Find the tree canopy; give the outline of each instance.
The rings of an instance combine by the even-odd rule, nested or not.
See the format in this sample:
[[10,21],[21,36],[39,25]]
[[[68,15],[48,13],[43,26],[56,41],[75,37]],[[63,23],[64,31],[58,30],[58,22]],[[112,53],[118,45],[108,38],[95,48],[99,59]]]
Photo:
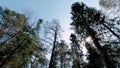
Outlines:
[[[71,43],[67,43],[66,39],[62,39],[61,37],[63,37],[67,34],[62,34],[62,30],[64,29],[58,19],[54,19],[51,21],[46,21],[42,19],[38,19],[38,20],[33,22],[31,18],[29,18],[29,15],[16,12],[7,8],[4,8],[0,7],[0,68],[119,68],[120,66],[120,17],[118,16],[113,17],[109,18],[107,16],[102,10],[97,10],[96,8],[90,7],[85,4],[82,2],[76,2],[71,5],[71,13],[70,11],[72,23],[70,21],[71,30],[73,30],[73,34],[72,32],[69,38],[70,42]],[[99,4],[104,8],[109,10],[112,8],[114,9],[119,6],[119,1],[117,0],[99,0]]]

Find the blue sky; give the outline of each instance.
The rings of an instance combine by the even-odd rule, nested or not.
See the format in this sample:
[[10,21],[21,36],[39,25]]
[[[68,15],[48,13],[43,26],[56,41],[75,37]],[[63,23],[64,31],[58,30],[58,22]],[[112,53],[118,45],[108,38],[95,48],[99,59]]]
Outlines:
[[53,19],[59,19],[59,20],[64,31],[64,36],[63,40],[64,38],[68,43],[69,41],[69,36],[71,31],[68,29],[70,29],[70,25],[69,25],[71,21],[70,16],[71,18],[70,10],[71,12],[71,5],[75,2],[83,2],[89,6],[95,7],[99,9],[99,7],[98,0],[0,0],[0,6],[9,8],[10,9],[21,13],[27,10],[31,10],[32,14],[33,12],[34,17],[43,19],[45,21],[51,21]]

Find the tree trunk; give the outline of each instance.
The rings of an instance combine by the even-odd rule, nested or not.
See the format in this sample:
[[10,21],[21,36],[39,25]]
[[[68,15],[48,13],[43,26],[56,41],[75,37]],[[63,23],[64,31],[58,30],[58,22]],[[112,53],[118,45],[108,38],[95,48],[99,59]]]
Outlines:
[[61,55],[61,68],[63,68],[63,55]]
[[118,35],[112,30],[105,24],[103,22],[103,26],[104,26],[115,36],[119,39],[120,39],[120,36]]
[[102,47],[98,41],[98,38],[95,37],[96,34],[95,33],[88,25],[87,22],[85,26],[85,27],[90,36],[92,37],[93,41],[93,42],[99,50],[103,55],[104,60],[107,66],[107,68],[116,68],[116,67],[112,61],[111,61],[109,56],[108,56],[106,52]]
[[54,55],[56,42],[57,36],[57,31],[56,29],[54,37],[53,46],[51,57],[49,64],[49,68],[54,68],[54,58],[55,56]]
[[89,64],[86,66],[89,68],[102,68],[103,67],[101,57],[100,53],[99,55],[98,52],[93,48],[92,48],[90,44],[86,42],[85,41],[85,45],[88,51],[89,55]]

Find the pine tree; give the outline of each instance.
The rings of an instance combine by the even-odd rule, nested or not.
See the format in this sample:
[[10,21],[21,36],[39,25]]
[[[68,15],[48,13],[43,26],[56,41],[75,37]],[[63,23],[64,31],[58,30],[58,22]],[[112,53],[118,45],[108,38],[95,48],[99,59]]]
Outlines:
[[28,67],[30,63],[31,63],[33,58],[32,57],[32,56],[36,56],[36,52],[42,53],[38,56],[37,57],[37,61],[39,61],[39,64],[44,63],[42,62],[47,60],[46,59],[44,55],[45,48],[44,47],[41,43],[39,39],[38,33],[37,33],[39,30],[37,26],[41,25],[39,23],[39,21],[36,27],[34,28],[33,28],[27,23],[27,19],[24,14],[22,14],[16,13],[16,12],[9,9],[2,9],[1,7],[0,12],[1,13],[0,16],[1,16],[0,21],[0,25],[2,30],[0,31],[1,35],[0,40],[0,61],[1,59],[0,64],[0,68],[8,67],[11,68],[23,68]]
[[44,33],[44,38],[42,38],[42,41],[46,43],[44,44],[49,46],[48,47],[52,46],[51,53],[50,61],[49,64],[49,68],[56,68],[56,56],[55,52],[57,45],[56,47],[58,39],[60,32],[60,25],[58,20],[54,19],[54,20],[51,21],[53,22],[46,22],[45,24],[44,31],[45,35]]
[[[115,66],[114,65],[112,61],[111,59],[110,61],[110,56],[108,56],[108,55],[103,48],[99,42],[99,38],[98,37],[99,35],[98,34],[102,31],[96,31],[97,28],[100,28],[99,24],[102,23],[104,23],[105,19],[104,21],[104,16],[100,17],[102,16],[98,13],[97,12],[97,11],[92,8],[87,7],[84,3],[77,3],[79,2],[75,3],[72,5],[72,10],[71,15],[72,13],[72,18],[73,22],[71,24],[75,30],[75,31],[77,34],[82,36],[82,38],[85,38],[85,35],[88,35],[86,34],[90,35],[93,41],[93,42],[97,48],[101,53],[103,56],[103,58],[108,68],[112,68],[110,67],[115,68],[117,67]],[[110,31],[111,33],[113,32],[111,31]],[[108,27],[107,29],[109,30]],[[114,33],[113,34],[114,36]]]

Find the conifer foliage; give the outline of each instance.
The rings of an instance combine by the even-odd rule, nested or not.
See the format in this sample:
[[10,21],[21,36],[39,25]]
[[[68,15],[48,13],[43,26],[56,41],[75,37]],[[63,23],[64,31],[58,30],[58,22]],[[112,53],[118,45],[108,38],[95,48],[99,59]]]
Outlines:
[[[120,18],[119,16],[108,18],[108,16],[101,11],[94,9],[96,8],[89,7],[85,4],[83,3],[76,2],[72,4],[71,9],[71,13],[72,17],[71,18],[72,22],[70,23],[71,27],[74,32],[70,34],[70,43],[66,43],[66,40],[64,40],[60,37],[63,37],[67,34],[62,34],[61,24],[58,19],[54,19],[50,22],[43,22],[42,18],[37,20],[39,21],[33,23],[28,17],[30,17],[24,14],[20,13],[18,13],[9,9],[8,8],[4,9],[0,6],[0,68],[119,68],[120,66]],[[111,1],[105,0],[100,0],[100,5],[107,9],[111,8],[118,7],[119,3],[115,3],[119,0],[109,0]]]
[[[42,63],[44,64],[46,60],[45,55],[43,53],[45,52],[45,48],[44,47],[40,41],[39,37],[37,32],[39,31],[38,26],[40,26],[40,24],[38,24],[42,22],[39,22],[38,23],[35,28],[33,28],[28,24],[26,16],[23,14],[16,13],[16,12],[9,9],[6,9],[0,8],[0,68],[24,68],[29,66],[29,64],[33,65],[34,67],[37,63],[37,65]],[[34,64],[32,60],[35,58],[37,59],[34,62]]]

